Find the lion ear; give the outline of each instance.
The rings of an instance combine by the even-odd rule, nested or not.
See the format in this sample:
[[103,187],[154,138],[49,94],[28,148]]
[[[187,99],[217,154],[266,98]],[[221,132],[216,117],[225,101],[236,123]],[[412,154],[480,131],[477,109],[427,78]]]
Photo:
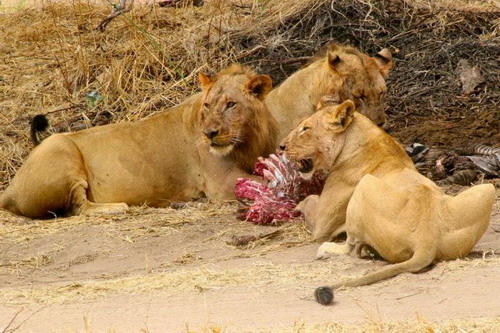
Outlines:
[[376,62],[383,77],[386,78],[393,65],[392,56],[390,50],[385,48],[378,53],[374,56]]
[[331,105],[340,104],[340,100],[337,93],[333,95],[325,95],[321,97],[317,105],[317,110],[318,110],[326,106]]
[[207,89],[212,85],[214,81],[212,77],[209,75],[202,72],[199,72],[198,74],[198,78],[202,87],[202,89],[206,90]]
[[258,99],[263,100],[266,96],[272,89],[272,80],[269,76],[265,75],[259,75],[248,81],[247,85],[246,83],[246,88],[251,94],[255,95]]
[[328,54],[328,64],[331,69],[336,70],[341,61],[341,59],[339,55],[334,52],[329,51]]
[[349,126],[352,121],[353,117],[354,117],[355,107],[354,103],[350,100],[347,100],[329,112],[328,113],[328,122],[331,128],[337,130],[335,131],[341,132],[345,130]]

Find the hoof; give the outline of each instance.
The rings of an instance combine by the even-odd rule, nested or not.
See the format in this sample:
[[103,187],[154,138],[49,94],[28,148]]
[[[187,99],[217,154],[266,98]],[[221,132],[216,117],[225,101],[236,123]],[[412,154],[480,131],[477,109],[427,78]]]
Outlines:
[[315,290],[315,291],[314,295],[317,302],[323,305],[329,305],[333,302],[334,298],[334,294],[332,288],[328,287],[320,287]]

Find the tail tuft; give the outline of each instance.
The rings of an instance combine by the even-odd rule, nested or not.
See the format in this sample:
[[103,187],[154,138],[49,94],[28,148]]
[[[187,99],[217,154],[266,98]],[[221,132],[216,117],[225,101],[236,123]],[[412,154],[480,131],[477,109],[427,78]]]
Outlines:
[[49,127],[49,123],[48,120],[44,114],[39,114],[35,116],[34,116],[31,121],[31,138],[35,146],[39,144],[40,140],[38,139],[37,132],[41,132],[45,131]]
[[35,116],[34,116],[32,120],[32,126],[35,131],[44,131],[48,128],[49,124],[48,120],[44,114],[39,114]]
[[323,305],[329,305],[333,302],[334,298],[334,294],[332,288],[326,286],[324,287],[320,287],[316,289],[314,295],[317,302]]

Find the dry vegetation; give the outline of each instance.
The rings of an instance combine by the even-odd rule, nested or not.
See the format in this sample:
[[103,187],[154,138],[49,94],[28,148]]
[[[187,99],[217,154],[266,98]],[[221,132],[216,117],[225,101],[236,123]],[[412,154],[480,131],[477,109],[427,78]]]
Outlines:
[[[38,113],[49,113],[55,131],[70,131],[112,122],[135,120],[177,104],[198,89],[195,74],[201,70],[213,72],[234,61],[242,62],[272,76],[276,85],[299,67],[322,46],[331,41],[350,43],[371,54],[384,47],[390,47],[395,55],[396,64],[388,82],[390,89],[388,113],[396,136],[405,143],[417,138],[427,144],[444,145],[459,145],[470,141],[497,144],[500,137],[500,100],[498,55],[500,51],[499,26],[499,11],[494,2],[446,1],[349,0],[259,1],[240,0],[226,1],[210,0],[203,7],[163,8],[156,6],[137,6],[130,12],[114,20],[103,33],[96,31],[95,27],[110,11],[110,3],[75,0],[70,2],[43,2],[39,7],[0,12],[0,189],[4,188],[32,147],[29,141],[29,118]],[[464,95],[456,69],[461,58],[479,68],[484,80],[471,95]]]
[[[0,7],[0,193],[4,189],[32,147],[29,138],[29,119],[35,114],[48,112],[54,131],[72,131],[113,122],[136,120],[175,105],[197,90],[196,72],[201,71],[215,72],[235,60],[272,76],[276,85],[302,65],[321,47],[331,41],[350,43],[371,54],[390,46],[396,61],[389,78],[388,115],[396,137],[405,144],[417,138],[425,144],[456,147],[471,141],[499,145],[500,135],[500,36],[500,11],[495,1],[413,0],[281,0],[211,0],[201,7],[191,7],[188,0],[183,8],[160,8],[156,6],[135,6],[132,11],[115,19],[103,33],[93,29],[112,9],[107,1],[75,0],[57,2],[43,1],[40,6],[7,11]],[[10,281],[12,276],[21,282],[1,289],[0,304],[10,306],[66,303],[118,294],[199,292],[225,286],[297,285],[350,273],[344,268],[361,265],[362,261],[337,262],[330,266],[307,262],[298,268],[292,264],[263,264],[258,261],[263,255],[309,244],[310,239],[302,226],[292,224],[280,227],[284,231],[273,239],[259,239],[239,248],[228,244],[234,234],[261,234],[263,229],[234,220],[235,204],[192,203],[179,210],[157,210],[143,207],[135,208],[125,215],[82,217],[41,221],[33,221],[0,213],[0,248],[5,249],[0,264],[0,277]],[[110,254],[88,245],[87,251],[68,257],[71,242],[84,231],[96,237],[94,247],[107,240],[113,245],[109,251],[121,252],[123,244],[148,247],[156,239],[170,241],[172,236],[190,232],[203,235],[200,247],[224,248],[224,254],[212,260],[217,263],[253,257],[257,260],[244,270],[239,266],[212,269],[197,265],[199,258],[195,250],[180,251],[157,267],[122,272],[102,278],[94,272],[73,278],[70,268],[101,260]],[[315,325],[305,322],[267,332],[451,332],[488,332],[500,325],[498,317],[474,320],[390,322],[369,318],[366,323],[357,325],[334,323]],[[469,94],[464,94],[456,69],[461,59],[478,68],[484,80]],[[493,255],[483,260],[461,260],[439,264],[443,271],[499,264],[499,259]],[[37,275],[48,279],[55,273],[69,276],[68,283],[30,284],[29,291],[24,282]],[[223,327],[207,326],[202,332],[227,332]],[[312,287],[296,286],[300,293],[309,295]],[[85,320],[84,332],[93,332],[91,323]],[[496,201],[495,210],[498,214],[500,201]],[[22,322],[18,317],[11,328]]]
[[[382,322],[375,319],[371,319],[366,323],[362,325],[345,324],[337,323],[333,324],[309,325],[302,321],[294,323],[293,327],[289,327],[280,329],[264,330],[257,330],[253,333],[349,333],[353,332],[374,333],[419,333],[423,332],[432,333],[436,332],[443,333],[469,332],[482,333],[489,333],[493,327],[500,325],[500,319],[496,318],[475,320],[465,320],[435,323],[429,322],[422,318],[418,318],[418,320],[412,321],[390,322]],[[230,332],[222,326],[214,325],[210,325],[198,330],[194,331],[187,328],[185,333],[223,333]],[[83,318],[84,328],[84,333],[93,333],[92,324],[87,318]],[[149,333],[148,329],[144,329],[141,333]],[[108,333],[115,333],[115,330],[109,330]]]
[[423,318],[419,318],[415,321],[393,322],[382,322],[372,317],[368,322],[362,325],[352,325],[336,323],[335,324],[313,325],[307,325],[303,323],[296,323],[292,329],[288,329],[268,331],[271,333],[300,333],[304,332],[315,333],[346,333],[353,332],[376,333],[416,333],[425,332],[429,333],[440,332],[444,333],[467,332],[485,333],[490,332],[491,328],[500,325],[500,319],[496,318],[476,320],[467,320],[448,322],[444,322],[438,323],[428,322]]

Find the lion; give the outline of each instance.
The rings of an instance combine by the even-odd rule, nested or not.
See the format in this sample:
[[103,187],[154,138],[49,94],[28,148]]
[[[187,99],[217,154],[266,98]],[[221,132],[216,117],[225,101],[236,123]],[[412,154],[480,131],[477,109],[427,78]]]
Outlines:
[[488,226],[495,197],[493,184],[476,185],[454,197],[447,195],[433,182],[418,172],[400,144],[360,113],[355,112],[355,104],[350,100],[340,103],[323,98],[317,112],[303,121],[279,144],[289,160],[296,165],[304,178],[311,177],[314,172],[322,170],[329,174],[321,195],[309,195],[296,207],[304,214],[306,226],[312,233],[315,239],[332,239],[345,230],[347,238],[344,244],[325,242],[319,248],[317,257],[322,258],[330,254],[361,254],[366,249],[373,251],[392,264],[369,274],[317,289],[316,298],[321,304],[329,304],[333,298],[332,289],[344,286],[360,286],[387,279],[404,272],[418,272],[436,261],[455,259],[467,255],[483,235]]
[[328,95],[337,95],[341,101],[349,99],[354,101],[358,111],[365,115],[378,125],[383,126],[387,120],[384,109],[384,101],[387,89],[385,81],[393,65],[391,52],[387,49],[383,49],[373,57],[367,55],[350,46],[331,43],[327,48],[325,54],[317,56],[306,66],[292,75],[269,93],[265,100],[266,105],[279,123],[280,129],[278,140],[282,140],[301,120],[315,112],[321,96]]
[[265,106],[263,100],[272,87],[270,76],[257,74],[248,68],[235,64],[222,71],[215,77],[199,73],[202,92],[187,99],[184,103],[160,113],[136,122],[112,124],[71,133],[57,134],[48,137],[35,147],[6,190],[0,197],[0,207],[16,214],[34,218],[48,217],[54,214],[76,215],[100,212],[118,212],[126,210],[130,205],[147,205],[153,207],[167,207],[173,202],[186,201],[204,197],[216,200],[234,199],[235,184],[238,177],[248,177],[258,157],[267,155],[275,151],[278,129],[276,121]]

